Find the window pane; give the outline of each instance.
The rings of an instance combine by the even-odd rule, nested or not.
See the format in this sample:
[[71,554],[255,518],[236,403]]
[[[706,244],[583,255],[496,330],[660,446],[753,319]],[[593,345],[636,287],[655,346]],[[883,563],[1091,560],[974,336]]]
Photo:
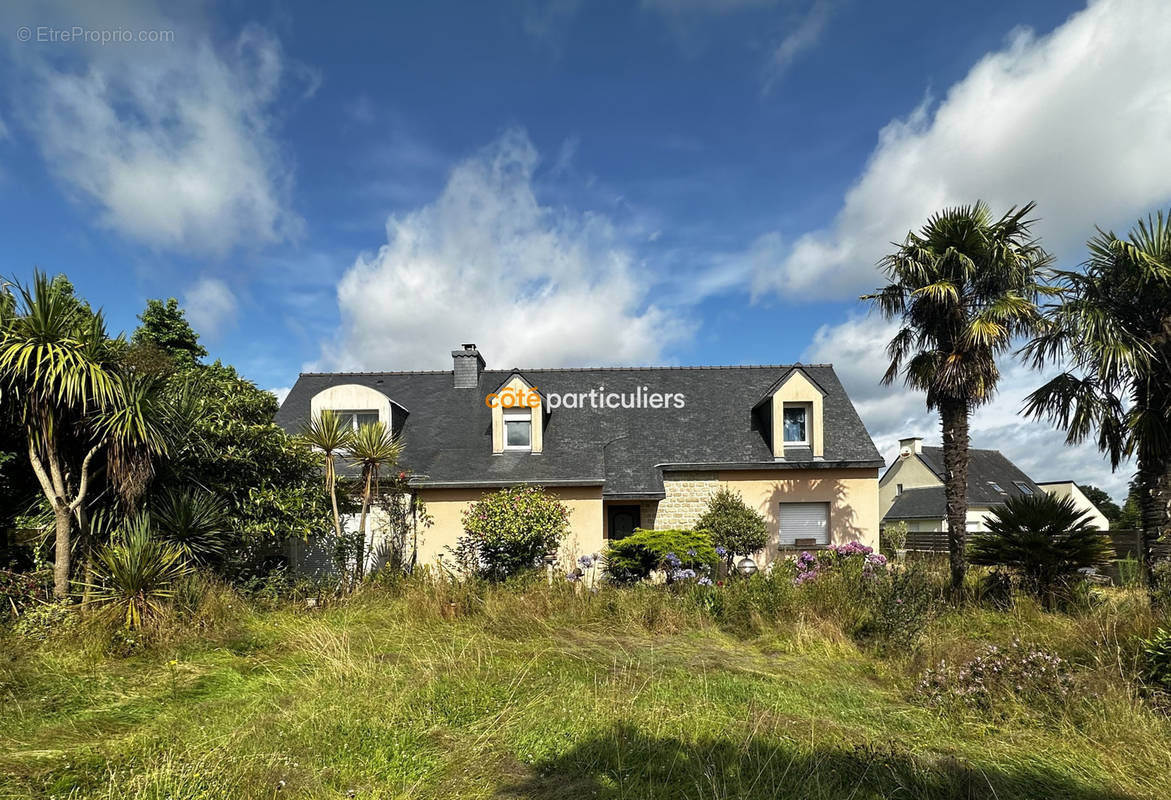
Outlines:
[[515,447],[530,447],[530,421],[517,421],[505,421],[506,433],[506,446]]
[[361,426],[376,423],[379,421],[379,414],[375,411],[370,412],[360,412],[356,413],[356,425],[360,427]]
[[784,442],[806,442],[806,409],[802,408],[784,408]]
[[337,412],[336,416],[337,416],[340,428],[350,428],[354,427],[354,414],[351,412]]

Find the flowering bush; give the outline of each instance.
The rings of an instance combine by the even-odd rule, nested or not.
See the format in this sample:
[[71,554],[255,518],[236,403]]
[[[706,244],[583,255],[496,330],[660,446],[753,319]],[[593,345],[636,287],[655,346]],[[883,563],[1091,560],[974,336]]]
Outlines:
[[717,559],[716,551],[707,532],[686,530],[637,530],[632,535],[612,543],[605,556],[605,571],[608,579],[621,583],[631,583],[647,578],[655,571],[662,571],[670,583],[705,577],[710,581],[711,570]]
[[456,559],[465,570],[493,580],[502,580],[523,570],[540,566],[546,553],[556,550],[568,530],[570,512],[565,505],[539,487],[514,487],[485,495],[480,501],[471,505],[464,513],[462,519],[465,535],[460,538],[455,551]]
[[864,582],[863,599],[869,614],[857,631],[861,638],[873,641],[880,650],[902,653],[910,652],[917,646],[923,631],[927,626],[940,599],[939,593],[921,570],[914,568],[898,572],[885,571]]
[[801,552],[795,560],[796,572],[793,582],[798,585],[814,581],[825,572],[857,569],[863,576],[872,577],[875,573],[876,568],[886,568],[887,560],[885,556],[875,553],[872,548],[854,541],[841,544],[833,544],[816,554],[808,551]]
[[933,707],[961,706],[976,709],[989,709],[998,701],[1008,699],[1032,701],[1059,701],[1068,697],[1072,688],[1072,678],[1068,663],[1052,652],[1014,640],[1009,647],[988,646],[982,653],[956,668],[942,662],[936,667],[925,671],[915,689],[915,695],[920,702]]

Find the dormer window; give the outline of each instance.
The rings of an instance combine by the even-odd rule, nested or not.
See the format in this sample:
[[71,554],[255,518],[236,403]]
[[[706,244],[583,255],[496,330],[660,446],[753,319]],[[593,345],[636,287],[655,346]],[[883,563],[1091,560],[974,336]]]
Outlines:
[[503,416],[505,437],[504,450],[515,450],[532,451],[532,412],[528,409],[522,410],[506,410]]
[[783,435],[785,444],[808,446],[810,442],[809,435],[809,407],[804,405],[793,406],[786,404],[783,410]]
[[356,430],[362,426],[376,423],[381,419],[378,410],[371,409],[369,410],[344,410],[335,412],[341,427]]

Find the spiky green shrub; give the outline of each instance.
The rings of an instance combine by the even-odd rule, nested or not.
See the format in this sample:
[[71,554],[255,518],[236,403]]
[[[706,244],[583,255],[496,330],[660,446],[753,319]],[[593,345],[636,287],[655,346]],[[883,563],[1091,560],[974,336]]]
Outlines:
[[718,557],[710,535],[707,531],[689,530],[650,530],[638,529],[628,537],[611,543],[604,557],[604,572],[610,580],[620,583],[632,583],[647,578],[653,571],[660,570],[667,574],[668,579],[705,577],[715,565]]
[[1111,554],[1109,543],[1102,533],[1091,527],[1090,515],[1077,509],[1071,498],[1059,498],[1047,494],[1013,497],[992,512],[987,523],[988,531],[972,535],[969,558],[972,564],[1007,567],[1017,573],[1025,590],[1035,595],[1050,609],[1056,604],[1058,591],[1064,583],[1077,579],[1079,569],[1106,564]]
[[736,555],[749,556],[763,549],[768,541],[767,525],[763,516],[757,511],[747,506],[739,493],[723,487],[711,498],[705,511],[695,525],[695,529],[709,532],[713,545],[725,550],[729,566]]
[[179,579],[190,573],[191,569],[179,547],[153,537],[149,515],[139,515],[126,521],[112,542],[97,551],[94,566],[95,581],[89,603],[104,609],[130,629],[140,628],[146,619],[161,613],[164,601],[172,596],[172,585]]
[[169,543],[178,548],[186,560],[206,564],[216,561],[224,555],[227,549],[226,533],[228,522],[227,511],[222,501],[210,492],[198,491],[168,491],[159,498],[150,515],[155,537],[160,541]]

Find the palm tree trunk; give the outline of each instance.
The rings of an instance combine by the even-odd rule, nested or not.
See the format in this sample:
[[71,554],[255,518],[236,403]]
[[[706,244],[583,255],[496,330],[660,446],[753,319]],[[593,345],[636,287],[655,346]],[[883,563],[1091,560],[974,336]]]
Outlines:
[[365,541],[366,521],[371,498],[373,471],[367,470],[362,506],[360,516],[357,555],[357,562],[355,568],[355,574],[360,579],[364,573]]
[[962,400],[948,400],[940,403],[945,477],[944,481],[951,581],[952,601],[959,602],[962,598],[967,563],[966,558],[967,533],[966,528],[967,504],[966,496],[969,455],[969,411],[967,403]]
[[1157,555],[1156,546],[1167,534],[1171,526],[1171,462],[1159,464],[1157,459],[1140,456],[1137,474],[1141,520],[1141,544],[1144,572],[1152,598],[1156,597],[1154,568]]
[[54,507],[55,527],[54,600],[66,600],[69,596],[69,581],[71,558],[71,540],[72,514],[68,506],[58,502]]

